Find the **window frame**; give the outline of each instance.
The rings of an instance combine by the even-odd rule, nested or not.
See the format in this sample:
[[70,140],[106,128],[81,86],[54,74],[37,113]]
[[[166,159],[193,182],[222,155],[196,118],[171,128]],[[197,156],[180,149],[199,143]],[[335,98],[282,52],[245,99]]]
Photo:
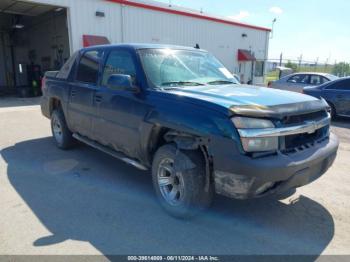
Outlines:
[[333,80],[331,80],[328,78],[322,75],[323,76],[320,76],[323,82],[321,83],[324,84],[325,84],[332,81]]
[[[298,84],[310,84],[311,76],[310,74],[296,74],[298,75],[291,76],[287,79],[287,83]],[[292,82],[291,79],[295,77],[299,77],[297,76],[304,76],[308,77],[308,81],[306,83],[302,82]]]
[[[324,76],[316,74],[311,74],[309,78],[309,81],[310,85],[317,86],[321,85],[325,83],[327,82],[323,82],[323,79],[327,80],[328,82],[327,78],[324,77]],[[319,84],[314,84],[311,82],[312,78],[313,77],[318,77],[319,79]]]
[[113,52],[123,52],[129,54],[130,57],[134,65],[135,75],[135,80],[133,84],[135,85],[139,85],[140,83],[138,70],[137,63],[133,54],[130,50],[123,48],[114,48],[105,52],[103,61],[101,64],[101,69],[99,85],[102,87],[104,87],[108,88],[108,86],[103,83],[104,74],[107,63],[110,56]]
[[[70,57],[64,64],[61,68],[56,76],[59,79],[66,80],[70,79],[71,76],[74,70],[76,64],[79,57],[79,52],[77,51],[78,52],[74,52]],[[66,74],[66,71],[65,73],[62,71],[66,68],[64,67],[69,67],[69,71],[68,69]],[[61,76],[64,74],[65,76]]]
[[[78,59],[76,68],[75,73],[74,80],[75,82],[87,85],[91,85],[95,87],[99,86],[100,85],[101,71],[101,65],[103,62],[105,54],[105,50],[99,49],[88,49],[90,50],[85,50],[85,51],[80,53],[79,59]],[[88,52],[101,52],[101,56],[98,59],[98,66],[96,83],[86,82],[79,80],[78,79],[78,75],[79,67],[81,63],[81,61]]]

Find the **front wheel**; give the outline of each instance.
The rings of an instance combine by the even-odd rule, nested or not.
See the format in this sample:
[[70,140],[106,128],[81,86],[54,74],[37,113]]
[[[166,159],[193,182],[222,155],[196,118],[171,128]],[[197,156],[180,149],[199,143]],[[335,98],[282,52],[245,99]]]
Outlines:
[[156,152],[153,163],[152,170],[153,184],[160,203],[165,210],[172,215],[179,218],[187,218],[196,214],[197,212],[210,205],[212,198],[212,189],[205,193],[205,163],[201,154],[196,151],[181,151],[177,149],[175,145],[170,144],[162,147]]
[[330,112],[332,120],[334,120],[335,119],[337,115],[336,116],[336,111],[335,106],[331,103],[328,102],[328,103],[330,107],[331,112],[330,110]]

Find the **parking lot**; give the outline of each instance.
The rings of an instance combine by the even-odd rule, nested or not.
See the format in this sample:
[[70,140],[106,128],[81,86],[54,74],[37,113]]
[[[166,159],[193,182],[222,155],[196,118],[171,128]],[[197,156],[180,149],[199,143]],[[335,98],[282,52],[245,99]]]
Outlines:
[[236,201],[217,196],[212,208],[194,219],[186,221],[174,219],[166,214],[157,203],[153,191],[151,179],[147,172],[139,171],[109,156],[86,146],[80,145],[71,151],[59,151],[52,142],[48,119],[42,118],[37,100],[1,99],[0,107],[0,254],[102,254],[106,255],[123,254],[254,254],[307,254],[317,256],[321,254],[350,254],[350,120],[341,119],[333,123],[333,131],[339,136],[341,143],[335,164],[324,176],[312,184],[297,190],[296,194],[284,200],[262,199],[247,201]]

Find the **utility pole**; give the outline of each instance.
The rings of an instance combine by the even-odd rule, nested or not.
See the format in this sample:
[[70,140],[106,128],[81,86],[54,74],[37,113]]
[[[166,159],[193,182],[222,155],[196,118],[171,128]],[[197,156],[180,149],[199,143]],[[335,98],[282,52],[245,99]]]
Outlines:
[[298,59],[299,63],[299,70],[300,70],[303,57],[303,54],[301,54]]
[[270,39],[273,39],[274,33],[274,26],[277,20],[277,18],[274,18],[272,22],[272,26],[271,30]]
[[280,59],[279,66],[282,66],[283,54],[282,52],[280,55]]

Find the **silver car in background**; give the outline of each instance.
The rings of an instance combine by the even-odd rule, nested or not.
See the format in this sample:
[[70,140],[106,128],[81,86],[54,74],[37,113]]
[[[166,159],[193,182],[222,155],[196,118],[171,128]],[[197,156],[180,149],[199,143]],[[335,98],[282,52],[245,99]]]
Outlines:
[[322,73],[296,73],[284,77],[276,81],[271,82],[269,85],[271,88],[284,90],[302,93],[303,92],[303,88],[307,86],[317,86],[325,83],[331,81],[338,79],[338,77],[330,74]]

